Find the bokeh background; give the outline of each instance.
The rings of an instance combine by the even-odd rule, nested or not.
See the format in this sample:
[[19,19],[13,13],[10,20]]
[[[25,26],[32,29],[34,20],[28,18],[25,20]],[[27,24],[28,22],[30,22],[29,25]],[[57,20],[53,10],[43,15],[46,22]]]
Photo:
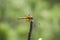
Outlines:
[[34,18],[34,25],[35,23],[34,28],[32,32],[32,40],[39,40],[37,39],[42,38],[42,40],[60,40],[60,0],[0,0],[0,40],[27,40],[27,38],[30,26],[29,28],[29,22],[27,22],[24,20],[18,20],[18,17],[24,17],[29,14],[33,14],[32,15]]

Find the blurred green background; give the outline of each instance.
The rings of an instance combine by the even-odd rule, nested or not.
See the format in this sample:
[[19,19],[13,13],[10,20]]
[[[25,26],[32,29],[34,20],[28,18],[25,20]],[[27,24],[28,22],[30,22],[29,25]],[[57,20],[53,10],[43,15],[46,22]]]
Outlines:
[[39,40],[37,39],[42,38],[42,40],[60,40],[60,0],[0,0],[0,40],[27,40],[27,38],[30,26],[29,28],[29,22],[25,22],[25,20],[20,20],[16,19],[19,17],[23,17],[29,14],[33,14],[32,15],[34,18],[34,24],[35,24],[32,34],[32,40]]

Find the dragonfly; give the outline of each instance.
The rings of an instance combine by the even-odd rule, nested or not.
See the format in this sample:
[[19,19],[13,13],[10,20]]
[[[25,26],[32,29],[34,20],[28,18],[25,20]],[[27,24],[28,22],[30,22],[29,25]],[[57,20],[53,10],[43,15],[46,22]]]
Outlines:
[[28,40],[31,40],[32,31],[33,27],[33,21],[34,23],[33,18],[33,17],[29,15],[25,17],[21,17],[17,18],[20,20],[21,19],[25,19],[27,23],[28,21],[30,24],[30,28],[28,34]]

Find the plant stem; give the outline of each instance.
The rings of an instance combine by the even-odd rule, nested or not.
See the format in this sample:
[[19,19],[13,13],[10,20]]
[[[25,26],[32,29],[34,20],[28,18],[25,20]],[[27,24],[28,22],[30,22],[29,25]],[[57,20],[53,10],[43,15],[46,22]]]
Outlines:
[[33,27],[33,21],[31,19],[30,24],[30,29],[28,35],[28,40],[31,40],[31,36]]

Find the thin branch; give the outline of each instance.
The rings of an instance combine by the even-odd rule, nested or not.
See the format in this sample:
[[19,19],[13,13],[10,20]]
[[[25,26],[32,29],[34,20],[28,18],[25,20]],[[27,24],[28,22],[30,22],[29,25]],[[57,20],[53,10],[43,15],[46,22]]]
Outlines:
[[30,24],[30,29],[28,35],[28,40],[31,40],[32,31],[33,27],[33,21],[31,19]]

